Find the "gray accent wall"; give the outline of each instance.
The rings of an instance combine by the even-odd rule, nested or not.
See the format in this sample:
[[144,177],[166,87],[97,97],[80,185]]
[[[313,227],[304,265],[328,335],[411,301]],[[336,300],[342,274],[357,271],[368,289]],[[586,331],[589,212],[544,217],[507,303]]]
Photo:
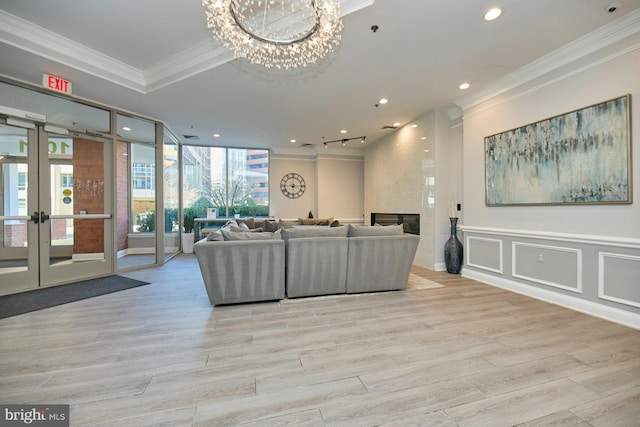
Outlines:
[[[640,80],[635,70],[640,70],[640,25],[626,25],[622,22],[568,45],[513,73],[485,90],[460,99],[457,103],[461,107],[463,124],[464,220],[461,226],[464,234],[465,260],[462,274],[488,283],[635,327],[640,329],[640,207],[638,193],[640,186],[640,132],[633,128],[640,125]],[[512,206],[490,207],[485,205],[484,137],[621,96],[631,94],[631,167],[633,204]]]

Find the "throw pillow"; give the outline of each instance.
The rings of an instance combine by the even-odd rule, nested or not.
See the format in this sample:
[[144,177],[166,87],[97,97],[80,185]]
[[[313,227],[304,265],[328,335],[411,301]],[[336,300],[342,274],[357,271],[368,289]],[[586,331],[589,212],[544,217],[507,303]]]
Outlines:
[[280,219],[279,222],[280,228],[285,229],[293,228],[295,225],[299,225],[300,224],[299,221],[295,220],[294,221],[284,220]]
[[239,227],[238,223],[234,220],[228,220],[221,228],[221,230],[229,230],[231,226],[238,227]]
[[265,220],[263,226],[264,231],[267,232],[275,232],[281,229],[278,222],[277,221],[273,221]]
[[256,228],[255,222],[255,218],[251,217],[252,218],[245,218],[239,219],[241,218],[236,219],[236,221],[241,228],[243,224],[247,226],[249,228],[247,229],[252,229]]
[[328,226],[329,225],[333,222],[334,218],[299,218],[298,221],[299,225],[324,225]]
[[377,236],[401,235],[404,233],[402,224],[393,225],[385,226],[378,226],[356,225],[349,224],[349,231],[348,233],[349,237]]
[[246,224],[242,224],[238,227],[236,227],[232,225],[227,229],[227,231],[236,232],[262,232],[263,230],[262,228],[258,228],[250,229],[247,228]]
[[222,241],[225,239],[224,238],[220,230],[216,230],[218,231],[211,232],[207,235],[206,240],[207,241]]

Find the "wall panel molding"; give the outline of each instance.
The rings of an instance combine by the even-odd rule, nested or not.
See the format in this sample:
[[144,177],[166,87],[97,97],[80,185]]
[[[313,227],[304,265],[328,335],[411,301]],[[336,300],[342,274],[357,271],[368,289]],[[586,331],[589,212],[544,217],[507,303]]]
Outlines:
[[[503,263],[503,241],[499,239],[494,239],[482,237],[470,236],[466,236],[466,265],[495,273],[503,274],[504,270]],[[478,254],[485,255],[484,259]]]
[[[582,290],[582,251],[578,249],[565,247],[513,241],[512,246],[512,277],[521,279],[581,294]],[[524,265],[531,268],[529,273],[520,273],[518,267]],[[566,254],[575,255],[575,261],[571,256],[567,257]],[[534,255],[531,250],[527,252],[525,248],[535,250]],[[568,282],[574,282],[576,286],[571,286]],[[564,269],[569,270],[565,275]],[[574,276],[570,271],[576,272]],[[573,269],[570,268],[573,261]],[[562,277],[563,273],[566,277]]]
[[617,253],[599,252],[598,257],[599,270],[598,279],[598,297],[602,299],[635,307],[640,307],[640,256],[627,255]]

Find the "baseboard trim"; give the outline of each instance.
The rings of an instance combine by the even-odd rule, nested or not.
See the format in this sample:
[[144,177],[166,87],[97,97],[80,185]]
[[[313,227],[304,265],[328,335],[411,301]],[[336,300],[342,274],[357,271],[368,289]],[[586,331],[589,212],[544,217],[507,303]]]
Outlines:
[[462,276],[479,281],[489,285],[497,287],[527,296],[557,305],[632,328],[640,330],[640,314],[633,313],[571,296],[527,285],[517,282],[468,269],[464,269]]

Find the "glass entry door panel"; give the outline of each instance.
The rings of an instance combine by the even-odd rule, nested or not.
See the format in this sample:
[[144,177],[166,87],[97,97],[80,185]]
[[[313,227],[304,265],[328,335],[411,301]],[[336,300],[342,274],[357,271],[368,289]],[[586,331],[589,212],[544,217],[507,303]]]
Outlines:
[[110,196],[107,176],[109,172],[111,146],[108,141],[92,138],[59,136],[40,132],[40,139],[48,143],[39,145],[40,159],[39,205],[41,214],[39,235],[40,261],[40,285],[44,286],[62,283],[112,273],[112,248],[109,244],[111,232],[111,215],[106,208]]
[[0,295],[65,283],[113,273],[113,250],[111,244],[112,216],[108,208],[111,195],[110,179],[111,151],[110,141],[92,138],[53,135],[36,126],[32,130],[1,124],[0,130],[0,231],[2,240],[0,250]]
[[37,224],[32,220],[31,213],[35,212],[37,201],[33,202],[30,198],[31,194],[29,190],[29,185],[38,185],[35,181],[36,175],[28,172],[37,168],[37,154],[29,159],[29,139],[37,138],[37,131],[8,125],[0,124],[0,261],[0,295],[31,289],[38,284]]

